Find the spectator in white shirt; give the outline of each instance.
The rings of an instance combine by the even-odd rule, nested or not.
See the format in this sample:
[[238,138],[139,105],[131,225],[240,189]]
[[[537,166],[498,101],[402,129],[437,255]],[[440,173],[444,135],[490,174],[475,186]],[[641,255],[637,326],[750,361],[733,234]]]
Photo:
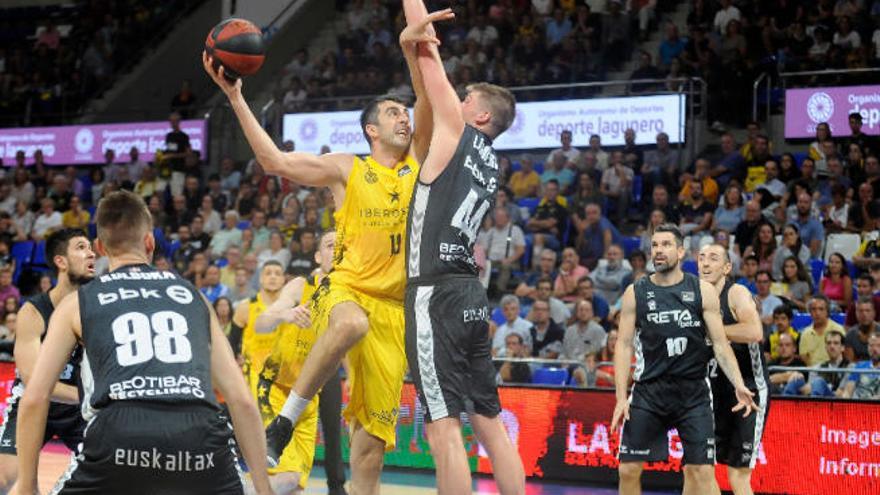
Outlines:
[[485,249],[487,257],[492,263],[493,276],[491,282],[493,288],[500,293],[507,292],[512,271],[518,267],[525,250],[525,238],[522,229],[510,221],[509,211],[505,208],[495,208],[494,213],[494,227],[480,233],[476,242]]
[[41,208],[40,213],[35,220],[32,231],[32,236],[35,240],[40,241],[46,236],[54,230],[61,227],[63,223],[62,214],[55,210],[55,204],[53,200],[49,198],[44,198],[41,202]]
[[467,39],[470,40],[474,40],[484,47],[494,44],[499,38],[498,32],[494,26],[487,24],[485,14],[478,14],[475,18],[475,26],[468,32]]
[[500,304],[505,319],[505,323],[498,327],[493,336],[492,341],[492,355],[497,356],[502,355],[505,347],[505,340],[508,335],[513,334],[517,334],[521,336],[523,343],[527,348],[530,355],[532,346],[531,331],[532,323],[520,316],[520,304],[518,299],[515,295],[509,294],[501,298]]
[[763,324],[769,326],[773,321],[773,311],[784,303],[779,297],[770,293],[773,280],[772,276],[768,270],[759,270],[756,275],[756,283],[757,291],[756,298],[759,303],[761,313],[761,317]]
[[274,260],[280,263],[285,268],[289,265],[292,255],[290,251],[284,244],[283,236],[278,230],[273,230],[270,234],[268,247],[259,253],[257,260],[259,269],[261,269],[267,261]]
[[733,20],[741,21],[741,14],[738,8],[732,5],[732,0],[720,0],[721,7],[716,14],[714,20],[713,25],[717,32],[721,34],[726,33],[727,24]]
[[601,148],[601,137],[597,134],[592,134],[589,139],[590,151],[592,151],[596,159],[597,170],[603,172],[608,168],[609,158],[609,154]]
[[127,165],[129,179],[132,183],[136,183],[141,179],[143,172],[148,166],[144,161],[140,160],[139,155],[139,150],[136,146],[132,146],[129,152],[130,161]]
[[205,232],[212,236],[222,228],[223,223],[219,214],[213,207],[213,198],[209,193],[202,197],[201,207],[198,212],[202,217],[204,221],[204,232]]
[[565,166],[572,169],[576,168],[581,159],[581,152],[572,145],[573,138],[571,130],[565,130],[561,132],[560,137],[561,147],[550,152],[547,157],[545,163],[552,163],[555,155],[560,154],[566,157]]
[[859,33],[852,29],[852,25],[849,17],[842,17],[837,21],[838,29],[834,34],[832,40],[833,44],[838,46],[845,50],[859,49],[861,45],[861,39]]

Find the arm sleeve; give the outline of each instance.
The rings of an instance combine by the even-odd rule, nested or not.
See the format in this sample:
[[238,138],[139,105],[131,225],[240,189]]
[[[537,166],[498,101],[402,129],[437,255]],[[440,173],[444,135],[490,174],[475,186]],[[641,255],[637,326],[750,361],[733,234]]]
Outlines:
[[243,328],[238,325],[232,321],[229,336],[228,338],[234,354],[237,356],[241,354],[241,350],[243,333]]

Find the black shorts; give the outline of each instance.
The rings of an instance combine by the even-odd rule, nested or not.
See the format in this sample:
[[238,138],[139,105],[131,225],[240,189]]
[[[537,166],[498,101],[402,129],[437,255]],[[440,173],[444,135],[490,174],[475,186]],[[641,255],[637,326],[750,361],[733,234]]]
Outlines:
[[474,277],[446,278],[435,285],[408,285],[405,304],[406,338],[406,355],[419,398],[426,412],[426,421],[434,421],[447,417],[457,418],[463,412],[471,412],[494,418],[501,410],[495,380],[496,373],[491,357],[491,344],[488,333],[489,308],[485,289]]
[[[44,444],[57,436],[71,451],[76,452],[83,438],[83,432],[85,428],[85,422],[82,417],[80,406],[55,403],[50,403],[43,443]],[[3,422],[0,426],[0,454],[17,455],[17,417],[19,404],[24,388],[19,381],[13,387],[11,394],[7,400],[7,406],[4,412]]]
[[735,390],[725,376],[720,376],[717,381],[713,379],[713,395],[715,422],[715,432],[718,463],[737,468],[749,468],[754,469],[758,454],[758,449],[763,433],[770,404],[769,397],[769,391],[767,387],[750,389],[754,394],[754,400],[760,409],[751,413],[747,417],[743,417],[742,411],[734,413],[730,410],[737,404]]
[[210,407],[152,404],[117,403],[102,409],[87,427],[81,452],[73,458],[67,471],[59,481],[53,493],[65,495],[79,494],[174,495],[205,494],[243,494],[243,483],[234,449],[231,426],[226,418],[216,409]]
[[630,419],[624,422],[618,459],[622,462],[651,462],[667,460],[669,440],[667,432],[673,428],[677,429],[683,449],[682,464],[715,464],[715,446],[714,425],[709,385],[705,379],[684,379],[671,377],[636,383],[633,388],[629,409]]

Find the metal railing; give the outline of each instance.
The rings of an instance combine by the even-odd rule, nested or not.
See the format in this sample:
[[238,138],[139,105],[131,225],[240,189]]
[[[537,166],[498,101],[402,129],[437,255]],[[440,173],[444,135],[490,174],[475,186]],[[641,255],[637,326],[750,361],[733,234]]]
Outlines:
[[[784,72],[778,73],[775,77],[779,85],[778,88],[784,91],[788,88],[791,79],[801,77],[811,77],[815,79],[809,82],[813,85],[820,86],[827,86],[815,80],[825,76],[844,76],[880,72],[880,68],[859,68],[857,69],[833,69],[802,71]],[[764,72],[754,79],[752,86],[752,120],[758,121],[760,116],[759,113],[759,102],[758,95],[763,85],[765,99],[764,104],[765,108],[765,112],[764,116],[769,127],[771,118],[770,117],[772,110],[772,92],[774,88],[774,75]]]

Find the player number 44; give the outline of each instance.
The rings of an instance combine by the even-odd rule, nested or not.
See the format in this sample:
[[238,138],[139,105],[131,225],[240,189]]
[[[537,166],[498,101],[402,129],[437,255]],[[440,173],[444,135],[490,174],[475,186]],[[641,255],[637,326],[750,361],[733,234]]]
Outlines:
[[469,193],[452,217],[451,226],[458,228],[468,239],[469,243],[473,243],[476,239],[478,230],[481,222],[484,216],[491,205],[488,201],[483,200],[478,203],[479,197],[479,193],[472,188]]
[[129,366],[143,363],[155,358],[164,363],[178,363],[189,362],[192,357],[192,350],[191,345],[186,335],[188,331],[188,325],[186,319],[179,313],[172,311],[160,311],[149,316],[139,312],[131,312],[121,315],[114,320],[111,325],[114,339],[117,344],[116,352],[118,361],[121,366]]

